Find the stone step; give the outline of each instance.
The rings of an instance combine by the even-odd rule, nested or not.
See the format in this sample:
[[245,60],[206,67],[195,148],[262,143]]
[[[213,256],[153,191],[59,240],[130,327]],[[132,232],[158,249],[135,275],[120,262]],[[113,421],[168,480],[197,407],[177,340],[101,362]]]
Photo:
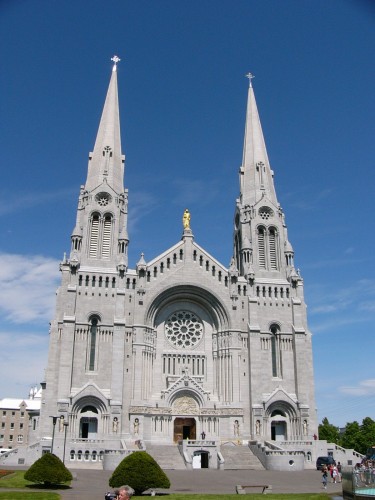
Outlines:
[[224,469],[229,470],[264,470],[263,466],[259,460],[252,452],[248,446],[246,445],[231,443],[226,443],[221,445],[221,453],[225,461],[224,465]]
[[186,470],[186,466],[177,446],[178,445],[158,445],[147,443],[146,446],[146,450],[156,461],[163,470]]

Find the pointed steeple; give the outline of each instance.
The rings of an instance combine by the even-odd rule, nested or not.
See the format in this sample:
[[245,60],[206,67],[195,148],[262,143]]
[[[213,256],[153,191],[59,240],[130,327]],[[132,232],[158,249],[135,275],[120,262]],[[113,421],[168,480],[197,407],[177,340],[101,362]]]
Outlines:
[[249,79],[249,83],[245,130],[242,165],[240,171],[240,183],[241,201],[243,206],[248,205],[252,206],[264,196],[266,197],[277,206],[277,200],[273,180],[273,174],[271,170],[256,102],[254,92],[251,81],[254,77],[250,72],[247,76]]
[[85,189],[90,191],[105,182],[114,189],[116,193],[123,193],[124,159],[121,150],[121,143],[119,110],[117,76],[117,64],[120,60],[116,55],[112,59],[114,63],[111,77],[105,102],[93,151],[89,156],[88,174]]
[[124,174],[124,157],[121,151],[120,125],[117,80],[117,64],[120,58],[113,56],[114,64],[107,94],[101,118],[93,153],[90,152],[86,184],[81,186],[78,204],[76,224],[71,237],[72,243],[70,258],[70,267],[75,268],[86,265],[113,269],[117,267],[118,271],[123,274],[127,270],[128,260],[128,246],[129,240],[127,231],[128,201],[128,193],[124,186],[123,180]]

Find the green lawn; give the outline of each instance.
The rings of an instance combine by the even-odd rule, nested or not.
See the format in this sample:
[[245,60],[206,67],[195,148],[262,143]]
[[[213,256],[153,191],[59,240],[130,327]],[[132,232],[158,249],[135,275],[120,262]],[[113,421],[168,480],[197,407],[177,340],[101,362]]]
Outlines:
[[[214,494],[210,495],[206,494],[171,494],[158,497],[167,500],[213,500],[218,498],[222,498],[226,500],[239,500],[239,498],[246,500],[246,499],[255,500],[264,500],[264,495],[258,494],[247,494],[240,497],[236,494],[230,495],[220,495]],[[19,499],[26,500],[60,500],[60,495],[56,493],[44,492],[0,492],[0,500],[15,500]],[[272,498],[272,500],[328,500],[332,497],[325,494],[268,494],[267,496]],[[143,496],[141,497],[132,497],[135,498],[146,498]]]
[[[67,485],[54,485],[50,487],[47,487],[43,484],[33,483],[24,479],[25,470],[18,470],[16,471],[12,471],[12,473],[1,478],[0,479],[0,500],[4,498],[22,498],[54,500],[60,498],[59,494],[46,492],[32,492],[33,488],[37,489],[56,490],[62,490],[70,487]],[[24,495],[31,495],[23,497],[17,492],[9,493],[1,492],[1,488],[10,488],[21,489],[26,488]],[[19,495],[14,497],[10,495]],[[55,495],[53,496],[47,496],[49,495]]]
[[24,477],[25,471],[13,471],[12,474],[7,475],[1,478],[0,481],[0,488],[24,488],[29,485],[30,485],[34,484],[30,482],[25,480]]
[[[226,500],[244,500],[248,499],[253,500],[264,500],[266,495],[260,494],[247,494],[239,496],[238,494],[225,494],[221,495],[215,494],[169,494],[158,497],[165,500],[213,500],[222,498]],[[321,494],[269,494],[268,492],[267,497],[271,500],[330,500],[333,495]],[[142,498],[139,496],[135,496],[132,498]],[[143,500],[144,499],[149,497],[142,496]]]
[[18,500],[16,499],[25,500],[60,500],[60,495],[56,493],[44,492],[0,492],[0,500]]
[[[61,496],[57,493],[53,493],[48,491],[42,492],[33,492],[29,490],[32,488],[45,488],[44,485],[38,485],[25,480],[24,475],[25,471],[14,471],[13,473],[0,479],[0,488],[14,488],[25,489],[21,492],[0,492],[0,500],[14,500],[18,499],[27,500],[59,500]],[[218,498],[222,498],[226,500],[244,500],[248,499],[255,500],[264,500],[264,495],[260,494],[248,494],[239,496],[236,494],[225,494],[221,495],[215,494],[182,494],[169,494],[159,496],[167,500],[213,500]],[[274,500],[329,500],[332,496],[322,493],[320,494],[267,494]],[[61,484],[60,488],[56,486],[50,489],[63,489],[68,487]],[[145,499],[145,496],[133,498],[141,498]]]

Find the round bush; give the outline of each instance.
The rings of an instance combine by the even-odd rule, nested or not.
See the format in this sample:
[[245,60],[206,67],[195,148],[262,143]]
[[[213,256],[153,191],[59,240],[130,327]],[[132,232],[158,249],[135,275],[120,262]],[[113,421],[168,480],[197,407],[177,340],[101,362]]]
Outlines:
[[24,478],[29,481],[36,483],[43,483],[46,485],[59,484],[67,482],[73,479],[72,475],[59,458],[55,455],[50,453],[46,453],[31,466],[25,473]]
[[130,485],[135,491],[135,495],[141,495],[142,493],[150,488],[170,488],[170,480],[154,459],[146,452],[142,451],[137,451],[132,453],[122,460],[113,473],[109,480],[109,485],[114,488],[126,484]]

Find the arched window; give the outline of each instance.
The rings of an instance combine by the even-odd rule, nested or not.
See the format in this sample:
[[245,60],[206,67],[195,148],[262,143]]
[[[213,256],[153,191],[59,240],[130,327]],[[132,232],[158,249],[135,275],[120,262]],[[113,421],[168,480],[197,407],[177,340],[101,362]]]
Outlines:
[[90,322],[89,345],[88,367],[89,371],[95,371],[96,349],[97,336],[98,326],[98,319],[97,317],[93,317]]
[[277,260],[277,246],[276,237],[277,233],[275,228],[270,228],[269,231],[268,235],[269,241],[269,249],[270,269],[272,270],[276,270],[278,269]]
[[109,258],[110,256],[111,245],[112,235],[112,219],[111,215],[107,214],[104,218],[103,225],[102,249],[102,257],[105,258]]
[[88,251],[89,257],[93,259],[102,258],[107,259],[111,257],[112,239],[113,218],[111,214],[107,214],[102,217],[99,213],[95,213],[91,216],[89,228],[89,240]]
[[90,230],[89,243],[89,257],[92,258],[97,258],[98,256],[99,250],[98,246],[99,242],[99,214],[93,214],[91,218]]
[[271,227],[267,229],[263,226],[259,226],[257,231],[258,251],[258,259],[259,269],[279,270],[279,253],[278,232],[275,227]]
[[271,351],[272,373],[272,377],[282,377],[282,368],[280,348],[280,329],[278,325],[272,325],[270,329],[271,339]]
[[262,269],[266,269],[266,264],[265,243],[265,231],[264,227],[259,227],[258,230],[258,249],[259,267]]

